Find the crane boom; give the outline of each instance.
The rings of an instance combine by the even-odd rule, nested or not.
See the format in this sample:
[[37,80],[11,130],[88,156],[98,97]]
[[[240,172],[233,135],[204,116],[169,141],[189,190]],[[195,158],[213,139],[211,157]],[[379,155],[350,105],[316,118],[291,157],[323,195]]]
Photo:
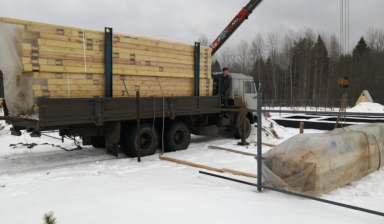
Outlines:
[[210,46],[212,49],[212,55],[216,54],[215,53],[225,42],[236,30],[248,17],[252,12],[262,1],[263,0],[251,0],[234,18]]

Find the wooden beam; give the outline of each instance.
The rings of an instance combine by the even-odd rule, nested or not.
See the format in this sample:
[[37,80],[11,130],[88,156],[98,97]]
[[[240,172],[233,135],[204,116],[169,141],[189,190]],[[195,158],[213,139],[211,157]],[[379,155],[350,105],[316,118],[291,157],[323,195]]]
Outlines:
[[173,162],[179,164],[185,165],[193,167],[198,168],[209,170],[222,173],[226,172],[241,176],[251,177],[253,178],[257,178],[257,175],[252,174],[234,170],[223,168],[224,169],[219,169],[207,166],[189,162],[176,159],[162,156],[159,153],[159,158],[162,160]]
[[222,150],[231,152],[245,155],[250,156],[257,157],[257,155],[255,154],[244,152],[236,150],[229,149],[215,146],[208,146],[208,148],[213,149]]

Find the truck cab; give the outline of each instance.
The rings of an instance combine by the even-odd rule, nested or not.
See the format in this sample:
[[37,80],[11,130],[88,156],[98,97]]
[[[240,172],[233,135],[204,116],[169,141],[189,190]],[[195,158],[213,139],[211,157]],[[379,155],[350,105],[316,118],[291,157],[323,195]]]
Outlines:
[[[242,74],[236,73],[227,73],[232,79],[232,88],[230,93],[228,102],[228,106],[244,106],[249,109],[253,110],[257,110],[257,95],[256,86],[253,77]],[[219,72],[215,72],[217,73],[212,73],[213,85],[213,95],[220,94],[217,91],[217,85],[219,77],[223,73]],[[256,112],[253,112],[254,117],[256,116]]]

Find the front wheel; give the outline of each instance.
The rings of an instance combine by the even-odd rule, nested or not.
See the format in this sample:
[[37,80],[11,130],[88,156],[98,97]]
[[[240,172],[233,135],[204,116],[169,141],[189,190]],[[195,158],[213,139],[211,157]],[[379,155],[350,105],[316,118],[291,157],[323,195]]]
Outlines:
[[175,121],[173,122],[172,122],[165,128],[164,133],[164,151],[169,152],[187,149],[189,145],[191,138],[191,133],[189,128],[187,124],[181,121]]
[[138,135],[137,130],[137,126],[130,126],[126,128],[122,133],[120,143],[122,151],[129,157],[137,157],[138,153],[138,149],[137,138],[140,137],[140,155],[143,156],[153,155],[156,151],[159,145],[159,136],[158,132],[156,128],[152,128],[152,125],[148,124],[141,124],[140,127],[140,135]]

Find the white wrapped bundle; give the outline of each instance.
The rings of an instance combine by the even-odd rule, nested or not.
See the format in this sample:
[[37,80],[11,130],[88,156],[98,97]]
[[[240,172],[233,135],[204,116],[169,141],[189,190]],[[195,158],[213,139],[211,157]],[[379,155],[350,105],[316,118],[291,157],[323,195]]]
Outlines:
[[338,129],[320,134],[309,134],[297,135],[291,138],[264,154],[263,170],[264,181],[270,186],[314,196],[319,196],[357,180],[366,175],[373,172],[383,166],[381,158],[384,153],[384,124],[365,124],[350,126],[344,129]]

